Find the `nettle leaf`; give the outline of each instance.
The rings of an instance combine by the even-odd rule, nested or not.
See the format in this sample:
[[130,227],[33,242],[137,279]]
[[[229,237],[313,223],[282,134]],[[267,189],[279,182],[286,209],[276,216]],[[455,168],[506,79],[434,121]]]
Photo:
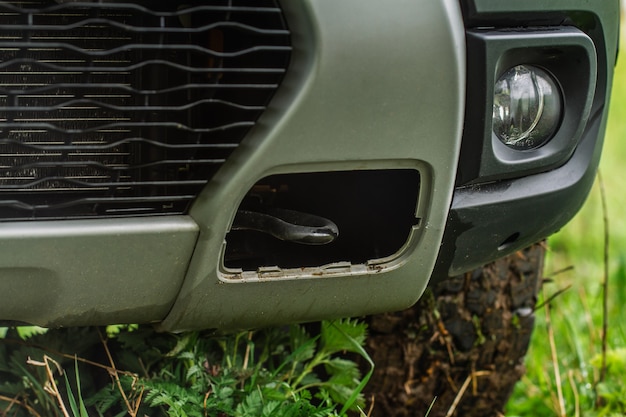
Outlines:
[[349,401],[353,401],[350,407],[351,410],[356,410],[358,406],[362,407],[364,405],[364,401],[363,396],[359,394],[354,402],[354,389],[344,385],[340,384],[334,384],[330,382],[324,385],[324,390],[329,394],[333,401],[337,403],[344,404],[348,403]]
[[310,372],[303,377],[300,383],[303,386],[312,385],[317,384],[321,382],[320,378],[313,372]]
[[363,407],[365,403],[364,398],[361,392],[355,393],[355,390],[359,382],[358,380],[346,381],[346,375],[337,375],[330,378],[330,379],[325,385],[334,401],[349,407],[347,408],[355,411],[357,406]]
[[[370,366],[370,370],[359,382],[359,378],[355,379],[353,385],[338,374],[332,377],[331,380],[336,377],[335,382],[343,382],[340,384],[329,382],[331,397],[336,401],[344,404],[339,414],[343,415],[348,409],[355,409],[357,405],[362,405],[363,403],[361,392],[374,372],[374,363],[363,347],[365,340],[367,327],[364,323],[360,323],[356,320],[347,319],[329,323],[323,322],[322,331],[326,330],[326,335],[335,342],[327,345],[325,349],[339,349],[332,353],[342,350],[357,353],[363,357]],[[344,402],[343,398],[347,393],[348,390],[350,393]],[[339,334],[343,336],[343,340],[339,336]]]
[[322,348],[329,353],[334,353],[344,351],[359,353],[357,346],[363,346],[367,332],[367,325],[356,320],[346,319],[341,320],[329,321],[322,322],[321,331]]
[[[317,345],[317,340],[321,336],[309,337],[301,326],[293,325],[292,332],[290,337],[291,351],[287,356],[283,358],[279,366],[269,375],[273,378],[279,378],[281,374],[287,379],[291,378],[295,375],[300,374],[306,362],[309,361],[314,357]],[[275,350],[271,356],[282,356],[288,351],[283,348]]]
[[311,338],[303,327],[298,325],[292,325],[290,328],[290,337],[291,349],[293,353],[290,357],[291,360],[301,362],[311,359],[315,353],[317,338]]
[[333,376],[340,376],[344,377],[352,383],[361,379],[361,374],[357,364],[350,360],[339,358],[333,358],[326,363],[325,366],[327,373]]

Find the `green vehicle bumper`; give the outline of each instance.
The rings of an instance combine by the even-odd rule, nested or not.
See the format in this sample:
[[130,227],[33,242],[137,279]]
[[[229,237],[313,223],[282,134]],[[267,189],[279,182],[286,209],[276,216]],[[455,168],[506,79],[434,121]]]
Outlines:
[[[120,323],[156,323],[162,330],[175,331],[197,328],[238,329],[398,310],[414,304],[432,279],[459,273],[515,251],[556,231],[578,210],[589,190],[599,159],[617,43],[617,3],[598,5],[572,0],[555,2],[469,1],[326,1],[283,1],[281,5],[290,34],[291,50],[289,67],[274,97],[238,147],[203,187],[185,212],[171,215],[72,219],[41,219],[9,221],[0,224],[0,292],[7,300],[0,304],[1,321],[52,326],[98,325]],[[497,153],[491,133],[491,92],[503,57],[512,55],[527,42],[539,52],[519,58],[533,60],[556,73],[569,61],[547,58],[544,51],[573,51],[588,79],[569,95],[565,113],[561,130],[568,130],[558,149],[548,146],[508,159]],[[336,221],[340,233],[336,241],[320,248],[289,243],[276,244],[255,232],[237,230],[237,215],[259,195],[300,212],[311,212]],[[240,260],[244,251],[267,254]],[[513,33],[523,23],[534,29]],[[538,39],[537,32],[558,34]],[[501,40],[501,29],[514,38]]]

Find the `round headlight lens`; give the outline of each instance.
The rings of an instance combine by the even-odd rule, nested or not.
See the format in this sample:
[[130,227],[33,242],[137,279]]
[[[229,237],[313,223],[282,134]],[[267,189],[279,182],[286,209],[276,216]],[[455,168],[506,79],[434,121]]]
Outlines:
[[561,119],[562,107],[562,100],[559,87],[550,74],[539,68],[528,65],[518,65],[505,72],[498,80],[495,85],[494,93],[492,130],[500,141],[509,147],[519,150],[529,150],[542,146],[550,140],[558,128]]

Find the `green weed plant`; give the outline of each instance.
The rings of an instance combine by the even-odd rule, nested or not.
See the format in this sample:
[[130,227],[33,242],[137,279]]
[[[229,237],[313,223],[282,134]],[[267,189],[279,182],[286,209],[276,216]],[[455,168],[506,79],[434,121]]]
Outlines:
[[[134,416],[203,417],[244,416],[283,417],[346,416],[349,410],[358,412],[365,405],[361,392],[373,372],[373,363],[363,348],[366,335],[366,325],[353,319],[321,322],[313,337],[301,324],[222,336],[217,336],[202,332],[187,332],[179,335],[155,333],[150,327],[111,327],[108,332],[93,328],[53,330],[46,333],[23,336],[11,328],[0,341],[0,416],[83,417],[93,416],[110,417]],[[363,377],[355,360],[360,356],[370,368],[369,372]]]

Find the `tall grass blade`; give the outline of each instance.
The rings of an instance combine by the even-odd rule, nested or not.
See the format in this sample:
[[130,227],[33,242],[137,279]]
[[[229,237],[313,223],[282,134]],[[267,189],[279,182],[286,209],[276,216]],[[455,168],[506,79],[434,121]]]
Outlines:
[[74,417],[79,417],[80,415],[76,401],[70,384],[66,373],[64,376],[66,387],[70,409],[71,410]]
[[435,397],[430,404],[429,407],[426,412],[425,417],[428,417],[433,408],[435,403],[437,399],[437,397]]
[[602,340],[602,365],[600,372],[599,383],[603,382],[606,376],[606,360],[607,344],[608,322],[608,301],[609,279],[609,238],[610,234],[609,229],[609,222],[605,188],[600,168],[598,171],[598,182],[600,190],[602,212],[603,216],[604,245],[603,256],[603,260],[604,266],[603,270],[604,274],[602,286]]
[[64,374],[68,398],[69,405],[71,410],[74,417],[89,417],[87,410],[82,397],[81,386],[81,382],[78,367],[78,362],[75,356],[75,378],[77,390],[78,404],[73,392],[66,373]]

